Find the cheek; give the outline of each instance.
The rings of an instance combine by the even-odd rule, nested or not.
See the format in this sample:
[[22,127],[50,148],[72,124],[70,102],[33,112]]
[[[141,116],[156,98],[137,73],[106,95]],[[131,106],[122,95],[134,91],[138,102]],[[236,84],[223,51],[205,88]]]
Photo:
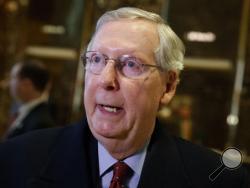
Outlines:
[[122,94],[125,101],[125,105],[126,113],[128,114],[127,118],[131,120],[129,121],[136,121],[137,118],[142,119],[138,117],[144,116],[145,114],[148,110],[146,109],[148,97],[147,91],[145,91],[145,89],[143,85],[135,83],[128,83],[121,86],[121,88]]
[[149,84],[146,82],[143,84],[130,89],[130,92],[129,92],[125,94],[126,98],[126,102],[127,101],[130,108],[133,112],[134,113],[141,112],[141,115],[145,116],[149,116],[151,113],[153,116],[152,112],[156,112],[159,106],[160,100],[162,95],[161,92],[160,86],[156,86],[155,84]]
[[141,85],[135,82],[136,83],[130,82],[123,82],[123,84],[120,84],[121,94],[122,92],[123,97],[126,102],[125,104],[126,104],[131,107],[132,106],[136,106],[139,101],[140,97],[141,98],[140,94],[141,95],[143,89]]
[[96,83],[93,78],[87,76],[85,77],[84,92],[84,103],[85,109],[87,113],[93,110],[95,93],[95,87],[96,89],[95,83]]

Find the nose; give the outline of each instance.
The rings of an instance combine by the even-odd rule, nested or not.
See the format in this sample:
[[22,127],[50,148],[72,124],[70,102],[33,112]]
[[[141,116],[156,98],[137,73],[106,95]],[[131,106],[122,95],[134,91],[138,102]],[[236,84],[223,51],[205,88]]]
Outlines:
[[100,78],[99,84],[100,82],[100,86],[104,88],[105,90],[109,90],[110,91],[114,90],[114,91],[119,89],[119,84],[117,78],[117,73],[115,65],[115,61],[113,60],[108,60],[108,61],[104,69],[101,74],[99,80]]

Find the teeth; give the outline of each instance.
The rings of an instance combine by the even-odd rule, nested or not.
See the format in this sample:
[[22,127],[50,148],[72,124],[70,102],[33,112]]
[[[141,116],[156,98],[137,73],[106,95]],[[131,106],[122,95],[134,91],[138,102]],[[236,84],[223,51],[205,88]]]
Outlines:
[[113,113],[117,112],[117,108],[113,107],[115,108],[104,106],[103,107],[104,109],[109,112],[115,112]]

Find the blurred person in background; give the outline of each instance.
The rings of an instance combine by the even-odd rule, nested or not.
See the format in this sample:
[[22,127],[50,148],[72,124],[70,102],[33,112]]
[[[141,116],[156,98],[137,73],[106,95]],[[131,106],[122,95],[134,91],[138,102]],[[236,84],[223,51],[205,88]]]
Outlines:
[[107,12],[98,20],[96,30],[88,46],[87,51],[82,54],[85,70],[84,97],[84,104],[87,118],[79,123],[62,128],[37,131],[6,142],[0,145],[0,186],[7,188],[24,188],[28,187],[37,188],[98,188],[120,188],[124,187],[133,188],[218,188],[224,187],[229,188],[245,188],[249,186],[247,171],[242,167],[232,171],[224,170],[216,180],[210,181],[209,176],[221,163],[219,155],[203,147],[198,146],[182,139],[171,136],[159,122],[156,117],[158,111],[162,105],[168,104],[174,95],[179,78],[179,74],[183,66],[184,46],[178,37],[159,15],[136,8],[122,8]]
[[42,62],[38,61],[26,61],[24,62],[20,62],[14,65],[11,70],[9,86],[11,95],[15,101],[17,108],[16,112],[12,113],[13,117],[10,118],[10,124],[8,129],[3,139],[9,139],[20,135],[33,130],[52,127],[54,126],[54,122],[51,116],[49,107],[48,103],[48,99],[50,83],[50,74],[47,68]]

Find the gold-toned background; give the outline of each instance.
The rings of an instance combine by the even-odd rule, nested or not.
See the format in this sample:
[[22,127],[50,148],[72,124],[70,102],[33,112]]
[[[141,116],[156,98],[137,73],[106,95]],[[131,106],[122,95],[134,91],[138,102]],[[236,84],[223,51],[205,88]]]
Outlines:
[[[50,69],[53,79],[52,90],[50,96],[50,100],[53,107],[53,112],[58,125],[63,126],[71,122],[79,120],[84,114],[82,100],[83,78],[83,68],[79,60],[80,51],[85,48],[93,32],[95,23],[99,16],[105,11],[123,6],[137,6],[161,14],[182,39],[186,46],[185,69],[181,75],[181,79],[176,96],[169,106],[164,107],[159,113],[160,120],[167,125],[171,133],[205,146],[221,150],[232,144],[250,156],[250,118],[249,114],[250,104],[250,73],[249,18],[249,0],[201,0],[197,1],[193,0],[186,1],[180,0],[74,0],[70,1],[64,0],[0,0],[0,128],[0,137],[6,129],[6,124],[13,102],[9,95],[8,86],[8,79],[10,68],[17,61],[31,58],[43,60]],[[188,31],[207,32],[213,32],[217,36],[213,42],[203,42],[191,41],[187,39]],[[233,113],[236,107],[239,121],[235,126],[230,126],[230,121],[227,121],[229,113]],[[235,86],[237,74],[241,75],[240,89]],[[245,65],[239,74],[237,73],[238,65]]]

